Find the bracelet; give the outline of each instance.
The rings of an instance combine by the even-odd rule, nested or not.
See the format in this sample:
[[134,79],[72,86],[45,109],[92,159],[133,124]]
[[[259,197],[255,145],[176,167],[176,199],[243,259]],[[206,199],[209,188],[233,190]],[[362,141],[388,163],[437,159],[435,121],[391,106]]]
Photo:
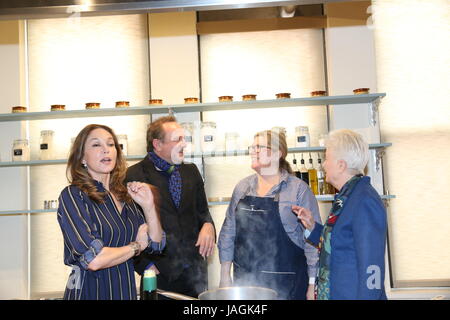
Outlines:
[[134,256],[136,256],[140,254],[140,247],[139,243],[135,242],[130,242],[129,245],[133,250],[134,252]]

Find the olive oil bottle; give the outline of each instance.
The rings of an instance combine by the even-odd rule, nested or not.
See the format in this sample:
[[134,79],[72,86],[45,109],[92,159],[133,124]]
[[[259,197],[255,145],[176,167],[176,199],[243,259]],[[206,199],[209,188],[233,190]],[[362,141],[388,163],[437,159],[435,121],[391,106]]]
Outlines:
[[314,167],[313,165],[313,161],[310,154],[308,170],[309,185],[314,195],[318,195],[319,194],[318,190],[317,171]]

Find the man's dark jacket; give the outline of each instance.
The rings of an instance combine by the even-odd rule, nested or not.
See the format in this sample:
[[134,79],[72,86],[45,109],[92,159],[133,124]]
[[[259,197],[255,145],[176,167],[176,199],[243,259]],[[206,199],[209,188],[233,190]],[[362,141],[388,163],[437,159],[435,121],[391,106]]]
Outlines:
[[146,267],[150,262],[154,262],[159,271],[170,281],[177,279],[187,265],[201,269],[204,277],[207,277],[207,264],[199,253],[199,247],[195,247],[200,230],[205,222],[213,223],[208,207],[203,180],[195,164],[181,164],[179,168],[182,181],[182,191],[180,209],[176,208],[169,191],[169,179],[167,174],[157,170],[147,155],[143,160],[127,169],[126,182],[135,181],[148,183],[158,188],[160,196],[160,214],[162,227],[166,234],[166,247],[162,255],[150,255],[143,253],[135,260],[135,271],[142,275]]

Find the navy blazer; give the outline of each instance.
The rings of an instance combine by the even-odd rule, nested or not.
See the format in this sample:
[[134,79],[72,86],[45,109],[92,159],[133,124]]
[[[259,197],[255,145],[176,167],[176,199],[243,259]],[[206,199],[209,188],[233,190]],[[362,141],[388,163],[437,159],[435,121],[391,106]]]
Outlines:
[[[372,300],[386,299],[384,286],[385,264],[385,252],[387,233],[387,224],[386,211],[382,201],[376,190],[371,186],[369,177],[365,176],[358,182],[350,196],[344,204],[344,207],[333,229],[331,239],[330,276],[330,299],[336,299],[340,300],[347,299],[355,300],[359,299]],[[323,228],[324,227],[316,222],[315,227],[307,240],[318,246]]]

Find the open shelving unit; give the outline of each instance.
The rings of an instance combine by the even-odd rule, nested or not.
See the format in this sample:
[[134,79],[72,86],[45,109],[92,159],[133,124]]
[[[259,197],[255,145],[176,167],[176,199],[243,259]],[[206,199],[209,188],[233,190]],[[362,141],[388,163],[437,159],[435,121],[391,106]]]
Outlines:
[[300,98],[261,100],[240,101],[230,102],[218,102],[193,104],[159,105],[136,106],[121,108],[106,108],[75,110],[53,111],[0,114],[0,122],[16,121],[35,120],[66,119],[71,118],[98,117],[113,116],[145,115],[166,113],[171,112],[176,113],[199,112],[237,110],[291,107],[319,106],[330,105],[361,104],[363,103],[372,104],[385,96],[385,93],[374,93],[372,94],[350,95],[328,96]]
[[[106,108],[79,110],[73,110],[55,111],[0,114],[0,122],[63,119],[94,117],[148,115],[169,113],[173,114],[177,113],[259,109],[295,107],[341,105],[358,104],[369,104],[374,120],[378,111],[379,100],[387,95],[383,93],[374,93],[372,94],[329,96],[265,100],[258,100],[227,102],[220,102],[189,104],[136,106],[123,108]],[[67,164],[67,159],[57,159],[53,160],[40,160],[0,162],[0,168],[13,167],[26,167]],[[222,157],[245,156],[249,154],[248,150],[238,150],[234,151],[216,151],[212,153],[205,153],[197,152],[184,155],[187,160],[194,158]],[[28,210],[14,210],[0,211],[0,216],[5,215],[39,214],[54,213],[56,209],[33,209]],[[316,146],[300,148],[289,148],[288,153],[324,152],[326,147]],[[230,198],[209,198],[209,206],[228,205]],[[381,150],[390,147],[392,143],[385,142],[368,145],[370,149]],[[334,195],[317,195],[316,200],[326,202],[333,201]],[[132,155],[125,157],[129,161],[140,161],[146,155]],[[380,195],[383,200],[394,199],[395,195]]]

